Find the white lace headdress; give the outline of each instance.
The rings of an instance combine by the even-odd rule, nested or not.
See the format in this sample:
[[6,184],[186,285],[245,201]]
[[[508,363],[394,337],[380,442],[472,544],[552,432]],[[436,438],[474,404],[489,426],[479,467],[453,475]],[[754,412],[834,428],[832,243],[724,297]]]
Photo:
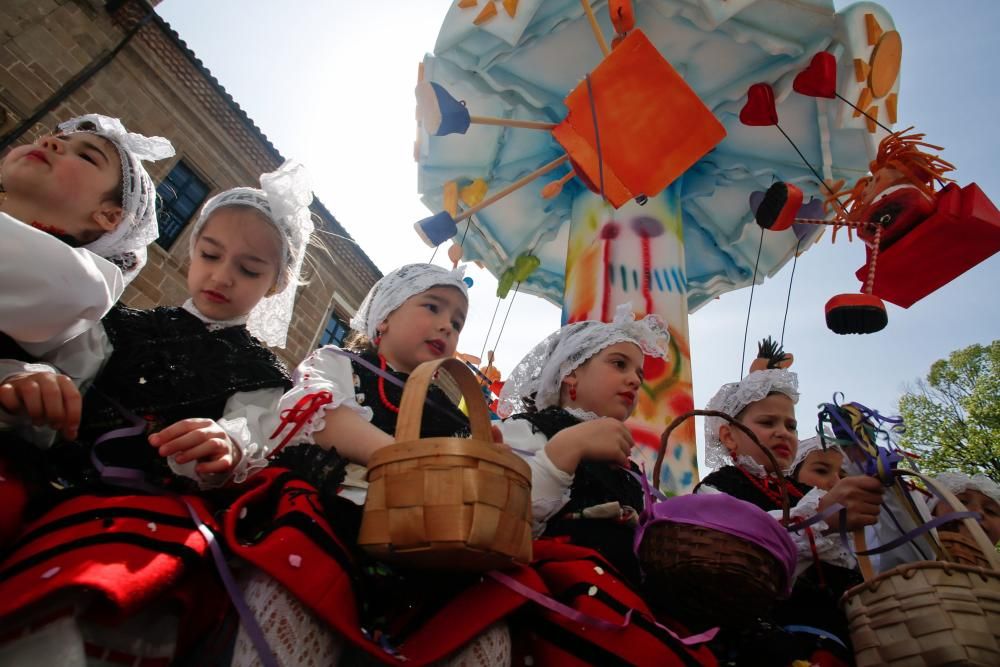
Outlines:
[[[707,409],[721,411],[735,418],[744,409],[750,404],[763,399],[772,393],[781,393],[790,397],[795,404],[799,399],[797,375],[793,372],[781,369],[769,369],[750,372],[742,381],[723,385],[708,403]],[[727,422],[720,417],[705,417],[705,453],[706,465],[714,470],[731,463],[731,457],[719,438],[719,430]]]
[[270,346],[282,347],[286,344],[288,328],[293,314],[295,298],[307,243],[314,228],[309,206],[313,199],[313,194],[304,166],[292,161],[287,161],[275,171],[260,176],[261,189],[239,187],[224,191],[212,197],[203,205],[190,237],[190,252],[194,252],[195,244],[204,226],[216,210],[228,206],[249,206],[261,212],[277,228],[282,245],[282,262],[275,287],[276,293],[261,300],[248,316],[247,327],[249,332]]
[[[828,444],[824,447],[823,439],[818,435],[799,441],[796,455],[789,469],[793,471],[813,452],[826,449],[837,451],[843,454],[843,450],[838,445]],[[828,435],[826,439],[831,440],[834,436]]]
[[505,382],[499,399],[498,414],[503,418],[526,411],[532,406],[538,410],[558,405],[562,380],[574,370],[605,348],[620,342],[630,342],[638,345],[645,356],[665,357],[664,345],[669,339],[669,334],[662,320],[657,315],[649,315],[635,321],[631,304],[622,304],[617,307],[613,321],[609,323],[591,320],[578,322],[562,327],[533,348],[517,365]]
[[[981,493],[1000,504],[1000,485],[984,474],[980,473],[971,476],[958,472],[945,472],[935,476],[936,480],[954,494],[958,494],[971,489]],[[928,502],[929,509],[933,510],[940,500],[933,494]]]
[[174,156],[174,148],[168,139],[161,137],[149,137],[127,131],[119,119],[96,114],[87,114],[62,123],[57,127],[62,134],[88,133],[97,135],[109,141],[115,146],[121,160],[123,218],[115,230],[84,246],[89,251],[113,261],[121,267],[126,283],[137,275],[147,260],[147,246],[159,236],[156,212],[156,188],[141,161],[156,161]]
[[383,276],[369,291],[350,323],[351,329],[363,333],[370,341],[377,337],[377,327],[409,298],[435,287],[444,286],[458,288],[468,299],[468,287],[463,279],[465,270],[463,265],[451,271],[433,264],[416,263],[405,265]]

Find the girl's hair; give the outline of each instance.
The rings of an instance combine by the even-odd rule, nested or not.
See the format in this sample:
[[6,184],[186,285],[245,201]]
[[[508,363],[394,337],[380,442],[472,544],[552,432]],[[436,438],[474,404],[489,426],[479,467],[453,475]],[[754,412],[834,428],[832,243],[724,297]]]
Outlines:
[[369,338],[363,333],[352,329],[345,339],[343,345],[344,349],[360,354],[377,354],[377,348]]

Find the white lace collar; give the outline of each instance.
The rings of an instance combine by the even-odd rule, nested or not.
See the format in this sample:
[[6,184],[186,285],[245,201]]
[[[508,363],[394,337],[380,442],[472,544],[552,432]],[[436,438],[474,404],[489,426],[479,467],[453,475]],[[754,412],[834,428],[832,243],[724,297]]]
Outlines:
[[562,409],[569,414],[583,421],[590,421],[601,418],[596,413],[578,408],[570,407],[563,407]]
[[210,331],[216,331],[235,326],[245,325],[248,319],[246,315],[226,320],[216,320],[205,315],[198,309],[190,298],[182,304],[181,308],[193,315],[203,322]]

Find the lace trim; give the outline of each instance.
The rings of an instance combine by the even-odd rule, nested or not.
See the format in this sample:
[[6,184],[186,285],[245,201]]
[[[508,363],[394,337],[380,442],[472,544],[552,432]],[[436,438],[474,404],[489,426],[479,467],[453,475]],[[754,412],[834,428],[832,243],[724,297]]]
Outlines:
[[[856,560],[850,552],[845,550],[838,533],[826,534],[830,526],[824,521],[819,521],[811,527],[818,556],[824,562],[850,569],[856,567]],[[826,494],[826,490],[814,489],[801,498],[790,512],[791,520],[800,520],[809,518],[819,513],[819,503]],[[796,574],[799,574],[810,566],[813,561],[812,549],[805,531],[789,533],[796,545],[798,560]]]
[[601,418],[600,416],[593,412],[577,408],[569,407],[563,407],[564,411],[582,421],[589,421]]
[[[324,623],[314,615],[282,585],[261,571],[255,568],[244,588],[245,600],[257,619],[270,647],[281,665],[301,667],[325,667],[338,664],[343,650],[343,641]],[[260,664],[255,648],[241,625],[234,648],[232,663],[233,667],[255,667]]]
[[218,425],[226,432],[239,449],[240,455],[235,465],[229,473],[229,479],[236,483],[242,483],[258,470],[265,468],[268,464],[267,457],[268,451],[262,444],[254,442],[247,419],[241,417],[233,419],[221,419],[217,420]]
[[527,411],[530,403],[538,411],[558,405],[560,388],[564,378],[606,347],[622,342],[631,342],[638,346],[646,356],[665,357],[663,342],[670,339],[666,327],[657,315],[648,315],[636,321],[630,305],[624,303],[618,307],[613,322],[583,321],[562,327],[533,348],[516,366],[505,383],[499,399],[498,414],[504,418]]
[[[707,409],[720,411],[734,417],[749,405],[765,398],[773,392],[783,393],[791,398],[794,404],[799,399],[797,374],[779,368],[751,372],[739,382],[723,385],[707,404]],[[728,422],[718,417],[705,417],[705,460],[708,467],[716,469],[729,464],[729,454],[719,437],[719,429]]]

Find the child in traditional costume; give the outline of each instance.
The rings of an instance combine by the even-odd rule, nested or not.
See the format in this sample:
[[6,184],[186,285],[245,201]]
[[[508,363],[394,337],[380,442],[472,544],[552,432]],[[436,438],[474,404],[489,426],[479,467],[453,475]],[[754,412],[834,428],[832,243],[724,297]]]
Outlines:
[[528,608],[524,624],[533,640],[530,651],[538,664],[711,664],[715,660],[706,649],[695,649],[666,626],[670,620],[656,617],[640,596],[640,568],[633,547],[638,518],[645,501],[638,467],[628,459],[635,442],[625,424],[637,405],[646,356],[662,357],[669,335],[663,323],[653,314],[636,321],[629,304],[620,305],[612,322],[584,321],[562,327],[533,348],[512,371],[501,392],[498,409],[504,442],[525,458],[532,470],[532,507],[535,542],[535,566],[554,596],[579,611],[619,622],[628,613],[628,627],[617,631],[581,627],[557,615]]
[[[129,133],[117,119],[91,114],[61,124],[58,132],[9,151],[0,164],[0,311],[0,441],[31,439],[47,445],[56,434],[48,429],[33,429],[32,424],[50,426],[73,439],[80,409],[81,399],[74,380],[79,383],[83,369],[67,368],[60,375],[44,360],[53,349],[94,325],[118,299],[128,281],[137,275],[145,260],[146,246],[158,236],[154,185],[141,162],[172,156],[173,148],[166,139]],[[28,493],[11,459],[11,447],[3,446],[0,450],[0,501],[5,510],[0,521],[0,544],[5,544],[18,531]]]
[[799,442],[797,453],[791,467],[790,476],[794,481],[807,486],[827,491],[831,490],[836,483],[845,476],[844,465],[845,461],[844,452],[836,445],[826,446],[822,438],[814,436]]
[[[980,513],[979,522],[990,541],[1000,545],[1000,486],[981,472],[971,476],[960,472],[944,472],[934,478],[951,492],[965,505],[966,509]],[[948,507],[946,503],[940,501],[935,495],[927,502],[934,516],[941,516],[957,509]],[[939,531],[956,530],[962,532],[961,522],[957,522],[940,527]]]
[[[226,528],[234,552],[256,567],[245,583],[247,600],[262,625],[264,636],[281,664],[336,664],[343,652],[361,651],[394,663],[393,653],[416,663],[445,659],[451,664],[509,664],[510,640],[505,624],[496,622],[523,600],[512,594],[489,610],[480,602],[478,615],[461,606],[493,596],[477,592],[474,582],[488,591],[503,590],[498,584],[459,574],[402,573],[366,558],[355,545],[367,487],[365,465],[373,452],[393,442],[403,383],[420,363],[453,356],[468,310],[467,286],[461,270],[449,271],[431,264],[409,264],[387,274],[370,290],[351,322],[353,332],[345,351],[335,346],[321,347],[300,364],[294,375],[295,386],[281,401],[282,422],[271,441],[278,454],[258,482],[261,488],[240,500]],[[431,385],[421,423],[421,437],[468,435],[468,420],[441,388]],[[257,664],[257,650],[248,631],[240,629],[233,665]]]
[[[146,246],[158,236],[155,186],[141,162],[171,157],[174,149],[168,140],[128,132],[118,119],[91,113],[60,124],[58,132],[11,150],[0,164],[0,229],[4,240],[0,247],[0,340],[0,358],[24,357],[12,345],[27,346],[31,357],[38,357],[88,328],[112,307],[128,282],[138,274],[146,260]],[[0,381],[6,373],[0,366]]]
[[[286,162],[279,171],[261,176],[262,189],[241,188],[225,191],[206,202],[192,231],[188,287],[191,298],[182,306],[143,311],[117,306],[96,326],[57,349],[51,362],[94,369],[94,379],[85,396],[78,438],[35,453],[22,447],[34,485],[32,518],[0,565],[0,618],[8,629],[26,633],[0,647],[0,662],[31,658],[39,664],[82,664],[88,656],[115,661],[172,660],[223,616],[227,603],[208,558],[209,545],[196,525],[217,526],[211,508],[226,504],[226,497],[208,492],[230,482],[239,483],[266,464],[270,434],[277,422],[276,403],[290,384],[284,364],[253,335],[272,345],[282,345],[292,313],[296,286],[312,224],[308,205],[313,197],[300,167]],[[151,495],[134,494],[133,487]]]
[[[810,519],[835,503],[841,504],[846,511],[844,529],[853,530],[877,522],[883,491],[880,481],[864,476],[843,478],[826,490],[787,479],[784,475],[795,461],[799,444],[794,406],[798,399],[797,375],[777,366],[780,358],[766,358],[763,370],[752,370],[742,381],[724,385],[708,403],[708,409],[727,413],[749,428],[772,454],[782,468],[775,471],[769,459],[745,434],[718,417],[706,417],[705,436],[706,463],[715,470],[696,487],[695,493],[726,493],[751,503],[780,518],[782,485],[788,495],[793,522]],[[799,554],[792,597],[779,603],[772,619],[766,619],[747,635],[725,648],[724,653],[736,652],[736,664],[787,664],[796,659],[833,660],[827,664],[850,664],[852,657],[845,619],[838,606],[839,597],[847,588],[861,581],[853,556],[837,536],[841,514],[835,513],[802,530],[791,533]]]
[[656,315],[635,322],[627,304],[620,307],[613,322],[585,321],[564,326],[534,347],[512,372],[502,388],[498,410],[505,419],[501,426],[504,442],[523,454],[532,470],[533,529],[536,536],[568,536],[573,544],[593,548],[609,559],[633,586],[639,583],[638,564],[632,546],[638,515],[643,506],[643,490],[637,478],[629,472],[638,470],[628,457],[635,442],[624,423],[637,406],[645,356],[664,357],[662,346],[670,337]]

